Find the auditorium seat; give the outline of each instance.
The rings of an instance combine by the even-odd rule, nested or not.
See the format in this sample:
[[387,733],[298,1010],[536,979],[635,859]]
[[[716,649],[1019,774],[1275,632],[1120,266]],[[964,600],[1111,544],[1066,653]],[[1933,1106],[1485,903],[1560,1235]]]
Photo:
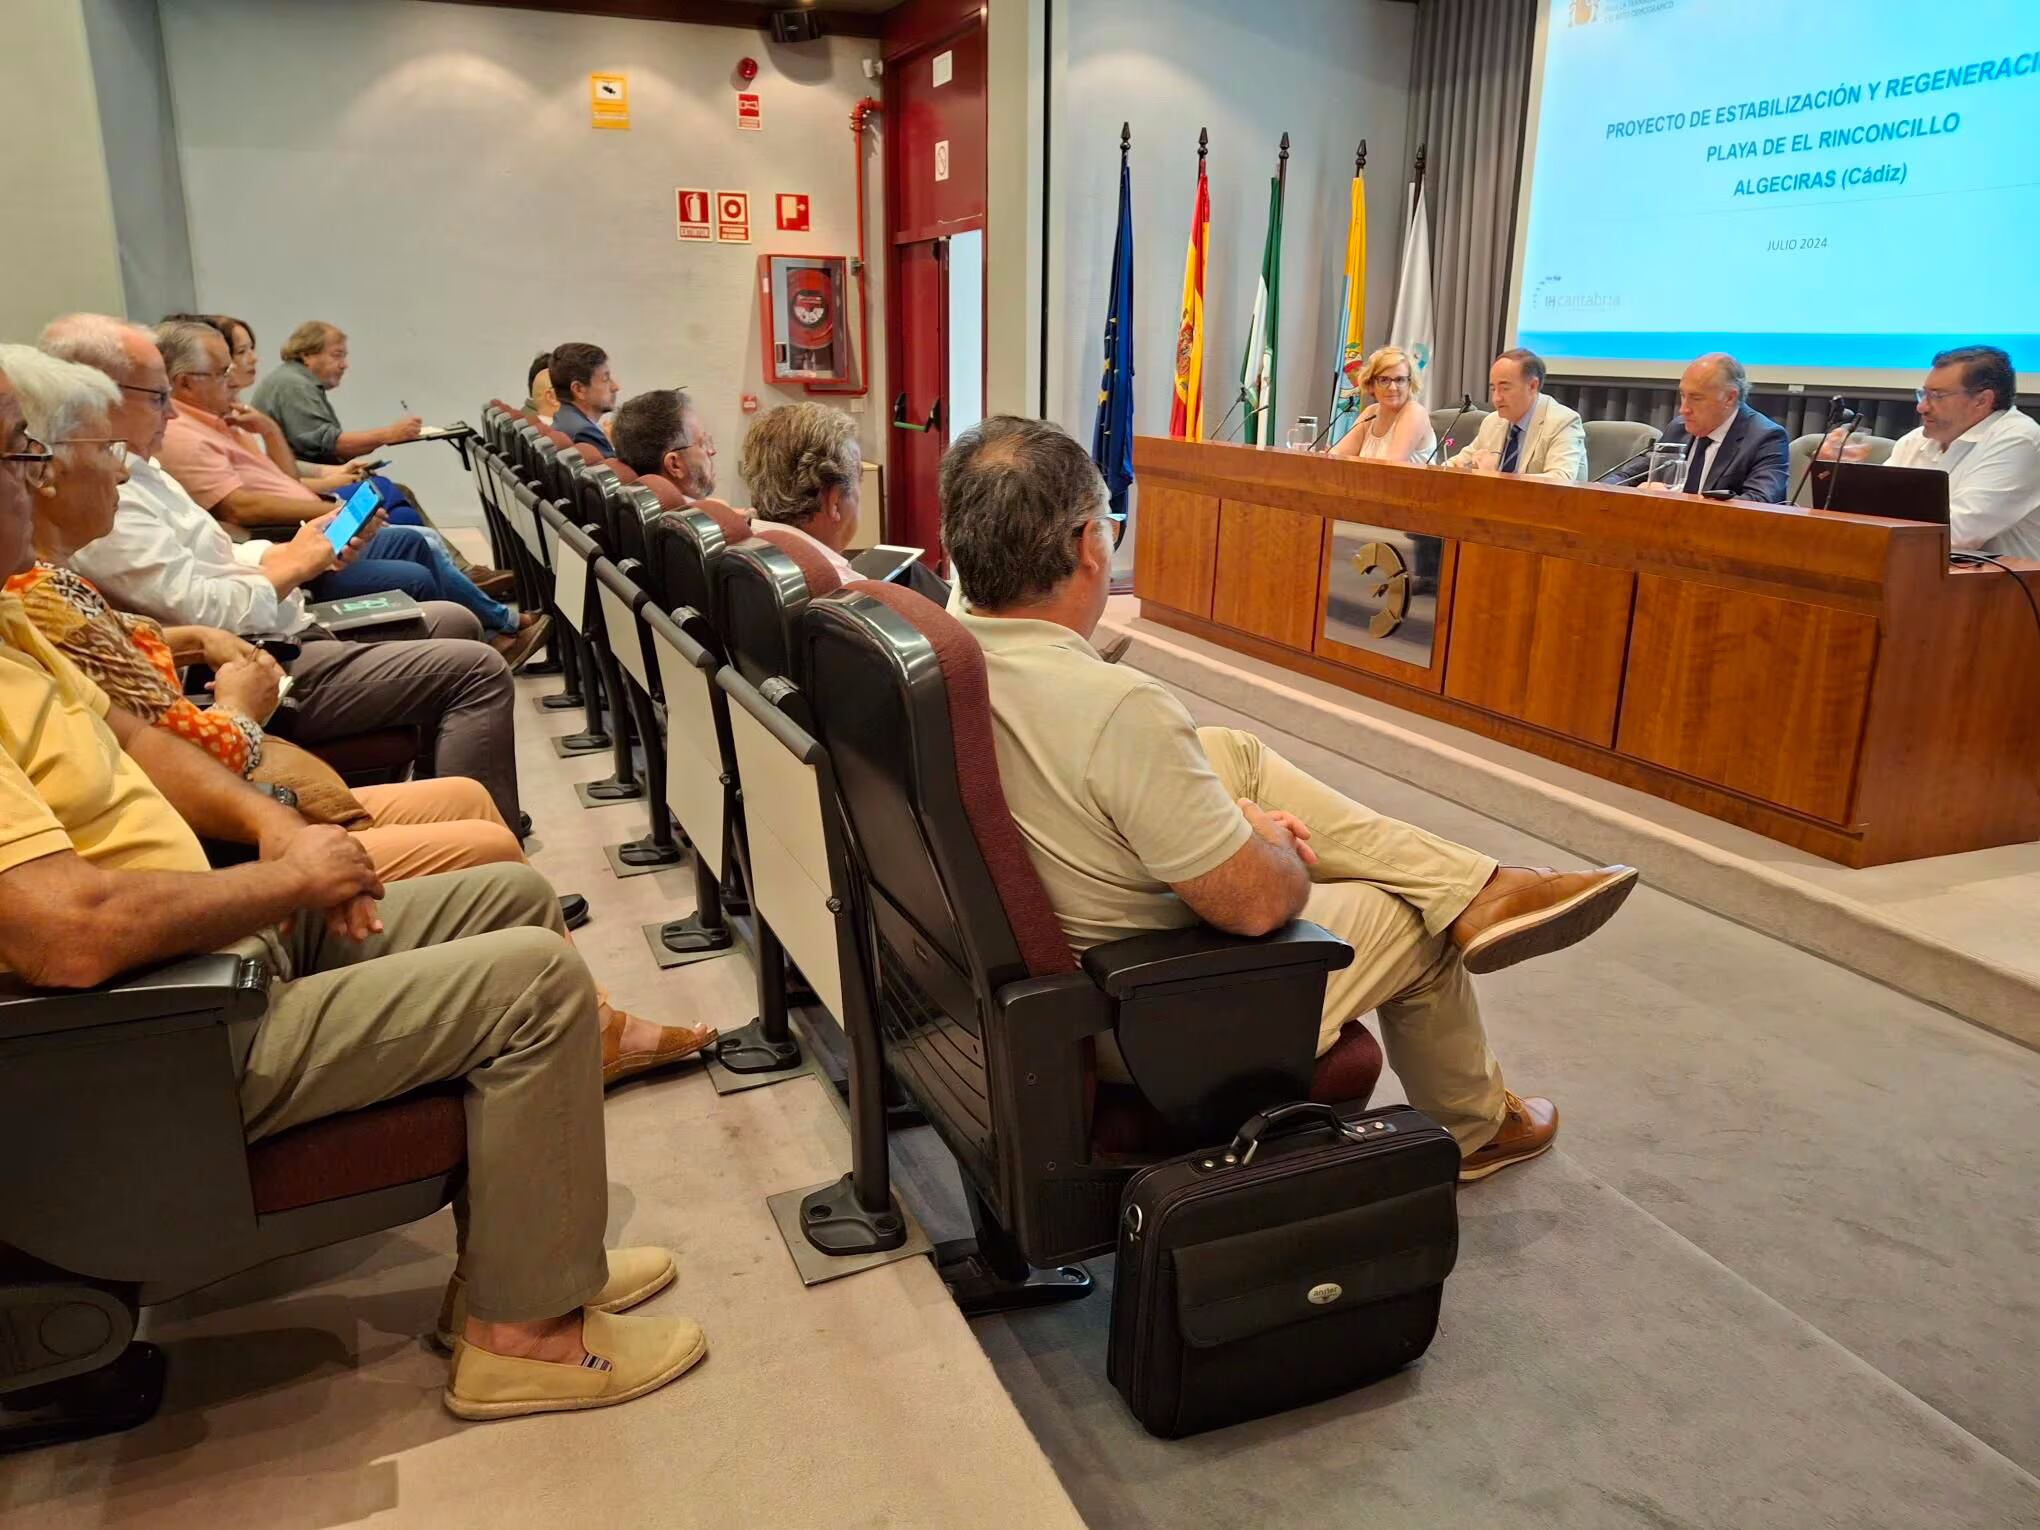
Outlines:
[[[1477,406],[1463,410],[1455,407],[1430,409],[1430,416],[1439,446],[1439,460],[1443,461],[1448,451],[1456,451],[1469,445],[1478,429],[1492,411]],[[1444,446],[1449,436],[1455,444],[1449,449]]]
[[368,1109],[309,1123],[250,1147],[244,1140],[229,1028],[255,1024],[266,1006],[267,973],[257,961],[221,954],[187,959],[85,991],[46,991],[0,977],[0,1155],[36,1171],[13,1176],[0,1203],[0,1452],[132,1427],[153,1415],[162,1397],[166,1361],[154,1346],[133,1342],[138,1311],[271,1260],[417,1220],[449,1204],[466,1176],[463,1086],[438,1086]]
[[[796,625],[812,731],[833,763],[876,980],[883,1051],[891,1074],[921,1107],[958,1161],[979,1238],[975,1255],[945,1267],[945,1279],[967,1314],[1081,1295],[1088,1283],[1081,1271],[1036,1269],[1112,1248],[1129,1150],[1154,1155],[1222,1139],[1258,1108],[1324,1091],[1364,1103],[1379,1068],[1379,1048],[1359,1025],[1320,1063],[1313,1058],[1326,976],[1352,961],[1350,947],[1302,920],[1259,940],[1231,936],[1202,925],[1136,936],[1075,955],[1064,938],[1000,789],[982,654],[961,625],[931,602],[897,586],[856,581],[835,597],[808,602]],[[1111,1032],[1139,1093],[1131,1113],[1100,1102],[1094,1047]]]
[[1587,477],[1592,481],[1627,461],[1658,441],[1663,432],[1646,422],[1618,420],[1588,420],[1584,426],[1588,458]]
[[[1809,508],[1812,503],[1812,483],[1807,468],[1826,433],[1810,433],[1794,438],[1790,450],[1790,479],[1795,488],[1794,504]],[[1861,460],[1874,464],[1887,462],[1896,444],[1896,439],[1860,433],[1851,438],[1850,448],[1852,452],[1859,446],[1867,446],[1868,452]]]

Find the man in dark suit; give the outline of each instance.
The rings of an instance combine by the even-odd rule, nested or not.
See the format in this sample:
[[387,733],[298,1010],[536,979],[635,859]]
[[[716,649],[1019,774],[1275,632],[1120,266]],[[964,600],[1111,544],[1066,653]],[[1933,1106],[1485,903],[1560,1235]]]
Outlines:
[[552,427],[573,440],[595,447],[606,458],[615,457],[613,444],[597,422],[615,406],[620,392],[605,352],[596,346],[583,342],[568,342],[554,348],[548,370],[558,401]]
[[[1788,492],[1790,442],[1784,428],[1746,405],[1746,376],[1740,364],[1726,353],[1711,353],[1692,362],[1681,375],[1678,417],[1663,433],[1662,443],[1687,442],[1687,467],[1682,487],[1686,493],[1723,492],[1736,499],[1783,503]],[[1602,482],[1628,485],[1639,482],[1649,470],[1644,462],[1633,461],[1603,477]]]

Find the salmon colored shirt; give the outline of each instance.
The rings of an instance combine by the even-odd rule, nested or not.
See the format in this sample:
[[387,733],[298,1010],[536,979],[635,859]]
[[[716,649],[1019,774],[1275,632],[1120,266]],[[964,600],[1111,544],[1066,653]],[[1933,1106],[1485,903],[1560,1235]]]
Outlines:
[[157,461],[203,509],[213,512],[232,491],[245,490],[314,502],[320,498],[301,481],[279,468],[257,444],[251,448],[248,437],[232,428],[220,417],[181,402],[174,406]]

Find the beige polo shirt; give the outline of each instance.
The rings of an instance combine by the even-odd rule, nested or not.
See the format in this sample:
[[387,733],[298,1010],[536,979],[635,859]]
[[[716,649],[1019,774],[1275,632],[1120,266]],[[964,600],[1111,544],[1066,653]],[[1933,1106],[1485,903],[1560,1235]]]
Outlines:
[[984,649],[999,766],[1004,793],[1064,931],[1077,951],[1140,931],[1189,926],[1198,920],[1168,886],[1207,874],[1237,852],[1253,831],[1211,768],[1186,709],[1164,686],[1137,671],[1105,663],[1081,636],[1055,622],[972,615],[953,600],[951,609]]

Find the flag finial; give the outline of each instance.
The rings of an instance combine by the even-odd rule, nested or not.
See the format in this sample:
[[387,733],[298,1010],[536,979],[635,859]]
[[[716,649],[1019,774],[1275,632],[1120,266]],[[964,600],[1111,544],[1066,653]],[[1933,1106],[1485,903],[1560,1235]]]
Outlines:
[[1123,121],[1120,143],[1120,148],[1123,162],[1130,153],[1130,124]]
[[1279,160],[1286,162],[1290,154],[1290,135],[1285,131],[1280,139]]
[[1356,175],[1364,171],[1367,157],[1367,142],[1363,137],[1359,142],[1356,154],[1355,169]]
[[1208,153],[1208,130],[1201,126],[1198,141],[1198,157],[1201,169]]

